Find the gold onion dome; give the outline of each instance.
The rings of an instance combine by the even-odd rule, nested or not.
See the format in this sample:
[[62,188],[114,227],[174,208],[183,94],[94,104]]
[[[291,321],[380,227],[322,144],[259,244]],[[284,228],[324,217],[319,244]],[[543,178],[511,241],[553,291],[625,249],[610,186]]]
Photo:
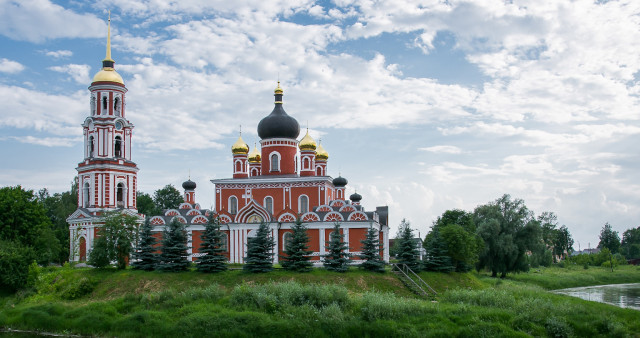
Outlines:
[[328,153],[322,146],[322,144],[320,144],[317,146],[316,153],[316,160],[326,160],[329,158],[329,154]]
[[111,57],[110,31],[110,14],[109,12],[108,27],[108,31],[106,51],[106,57],[102,62],[103,66],[101,70],[94,76],[92,82],[112,82],[119,83],[124,85],[124,82],[121,76],[116,72],[114,67],[115,61]]
[[309,134],[308,130],[307,128],[307,132],[305,136],[300,140],[299,145],[299,149],[302,150],[307,150],[311,151],[312,150],[316,150],[317,146],[316,142],[313,139]]
[[231,148],[233,154],[246,154],[250,151],[248,146],[243,140],[241,136],[239,136],[238,140],[233,144]]
[[257,147],[254,143],[254,147],[248,157],[248,161],[251,163],[260,163],[261,161],[261,155],[257,148]]

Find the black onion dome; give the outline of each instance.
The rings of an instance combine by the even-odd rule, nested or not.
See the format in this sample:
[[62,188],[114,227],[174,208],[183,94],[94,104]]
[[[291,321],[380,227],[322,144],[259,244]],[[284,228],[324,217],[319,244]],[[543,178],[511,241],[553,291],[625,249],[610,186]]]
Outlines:
[[260,121],[258,125],[258,134],[261,139],[278,138],[284,138],[297,139],[300,132],[300,127],[296,119],[288,115],[282,107],[282,100],[283,92],[278,83],[278,86],[275,91],[275,107],[271,113]]
[[340,176],[336,177],[338,178],[334,178],[332,182],[335,187],[342,187],[346,186],[348,182],[347,179]]
[[362,196],[356,192],[350,196],[350,200],[353,202],[359,202],[362,198]]
[[182,184],[183,189],[188,190],[195,190],[196,186],[196,183],[192,181],[190,179],[186,181]]

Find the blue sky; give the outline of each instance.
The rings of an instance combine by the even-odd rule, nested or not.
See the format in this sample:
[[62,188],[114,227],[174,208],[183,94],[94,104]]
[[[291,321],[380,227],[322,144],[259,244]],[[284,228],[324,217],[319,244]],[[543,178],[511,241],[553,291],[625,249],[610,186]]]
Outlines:
[[231,177],[231,147],[242,123],[243,137],[251,146],[257,140],[256,127],[260,119],[271,111],[276,80],[281,78],[286,109],[330,152],[329,174],[349,178],[349,192],[361,192],[365,209],[389,204],[393,234],[402,218],[407,218],[423,237],[436,217],[449,208],[472,209],[508,193],[523,200],[537,214],[550,210],[569,228],[581,248],[597,245],[599,231],[606,221],[621,232],[640,223],[640,176],[639,172],[640,116],[640,4],[636,1],[356,1],[210,1],[126,0],[98,1],[0,0],[0,186],[20,184],[31,189],[46,187],[55,192],[66,190],[82,157],[82,123],[89,110],[88,85],[104,59],[107,10],[112,10],[113,57],[127,87],[127,117],[135,124],[133,158],[138,164],[140,189],[148,193],[170,183],[178,187],[189,175],[198,183],[197,198],[204,207],[213,204],[213,187],[209,179]]

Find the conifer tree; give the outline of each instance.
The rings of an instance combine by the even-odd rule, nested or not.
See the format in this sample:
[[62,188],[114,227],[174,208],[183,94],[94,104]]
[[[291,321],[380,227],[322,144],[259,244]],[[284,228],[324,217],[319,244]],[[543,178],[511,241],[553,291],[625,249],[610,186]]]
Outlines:
[[380,256],[380,249],[381,245],[378,236],[378,231],[371,226],[370,226],[366,236],[364,240],[361,240],[362,246],[362,253],[359,258],[365,261],[359,266],[362,268],[371,271],[380,272],[384,272],[384,267],[385,263]]
[[336,222],[333,231],[330,235],[330,240],[326,242],[327,246],[326,247],[328,253],[324,256],[323,265],[327,270],[339,272],[347,272],[349,265],[349,258],[350,254],[346,252],[348,248],[347,244],[343,241],[344,235],[340,233],[340,224]]
[[309,255],[313,252],[307,249],[310,247],[308,246],[309,238],[307,234],[307,228],[303,224],[299,217],[292,228],[292,235],[288,243],[285,243],[285,251],[286,256],[281,256],[282,262],[281,264],[284,269],[292,271],[303,272],[308,272],[312,270],[313,263],[310,261],[311,257]]
[[260,224],[255,237],[248,239],[247,248],[247,257],[245,257],[245,262],[243,270],[256,273],[261,272],[268,272],[273,270],[273,249],[275,245],[273,237],[269,235],[269,226],[264,222]]
[[158,269],[165,271],[183,271],[187,270],[190,264],[188,257],[188,239],[184,224],[178,221],[175,217],[170,223],[163,233],[163,237],[161,249],[161,253],[159,258]]
[[445,241],[443,239],[438,229],[434,229],[432,235],[428,236],[425,244],[426,252],[426,258],[423,264],[425,270],[430,271],[449,272],[455,270],[451,258],[448,254]]
[[197,262],[197,270],[203,272],[219,272],[227,270],[227,259],[225,255],[226,250],[225,245],[225,234],[220,229],[220,224],[218,219],[210,216],[209,221],[202,236],[202,244],[200,250],[204,255],[199,258]]
[[404,219],[403,219],[400,226],[400,238],[395,240],[399,242],[398,245],[398,249],[397,256],[399,264],[405,264],[411,269],[416,272],[420,271],[420,265],[419,254],[416,241],[413,236],[413,231],[410,227],[410,223]]
[[149,271],[155,270],[158,259],[158,255],[155,253],[156,249],[154,246],[156,244],[156,240],[152,233],[153,226],[150,223],[150,218],[146,216],[145,222],[141,230],[139,242],[133,254],[134,259],[131,265],[134,269]]

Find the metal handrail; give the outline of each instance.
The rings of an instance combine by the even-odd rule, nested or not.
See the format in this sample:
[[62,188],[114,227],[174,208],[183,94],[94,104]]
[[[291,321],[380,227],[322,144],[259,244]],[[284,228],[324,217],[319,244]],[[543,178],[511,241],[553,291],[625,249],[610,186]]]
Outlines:
[[405,264],[392,264],[392,272],[394,267],[395,268],[400,272],[408,279],[412,282],[414,286],[415,286],[426,295],[428,295],[428,293],[408,274],[410,273],[411,274],[416,278],[425,286],[435,295],[437,295],[437,292],[432,288],[412,270]]

